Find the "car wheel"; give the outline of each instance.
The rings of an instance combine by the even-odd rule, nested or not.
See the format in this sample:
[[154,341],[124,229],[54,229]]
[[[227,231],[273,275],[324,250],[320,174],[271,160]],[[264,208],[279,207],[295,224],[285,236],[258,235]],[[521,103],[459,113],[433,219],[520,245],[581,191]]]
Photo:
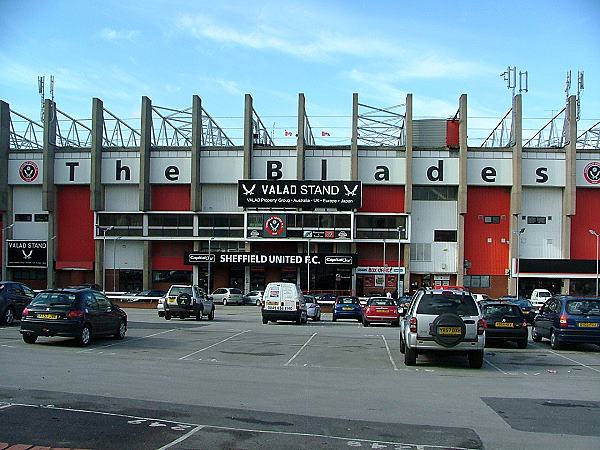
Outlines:
[[3,317],[2,316],[2,321],[5,325],[9,326],[13,324],[15,319],[14,311],[11,305],[5,311]]
[[364,327],[368,327],[370,325],[369,321],[365,319],[364,321],[363,319],[363,323],[362,321]]
[[262,317],[262,322],[263,324],[267,324],[269,321],[266,317]]
[[171,318],[171,314],[169,313],[165,313],[164,316],[165,320],[170,320]]
[[127,325],[125,321],[123,320],[121,321],[120,321],[118,329],[115,335],[114,336],[115,339],[119,340],[123,340],[126,334],[127,329]]
[[197,309],[195,316],[196,321],[201,321],[203,317],[203,310],[204,309],[201,308]]
[[82,347],[88,346],[91,340],[91,329],[89,325],[85,324],[80,332],[80,333],[77,340],[79,345]]
[[542,341],[542,337],[538,332],[536,326],[532,327],[532,333],[531,331],[532,336],[532,340],[535,342],[540,342]]
[[260,300],[257,299],[255,303],[256,306],[260,306],[261,303]]
[[525,349],[527,347],[528,343],[527,339],[523,339],[523,340],[517,342],[518,348],[521,349]]
[[223,306],[226,306],[227,304],[227,299],[224,298],[223,301]]
[[332,316],[332,321],[335,322],[337,320],[335,315]]
[[551,333],[550,340],[551,348],[554,350],[559,350],[561,347],[561,343],[557,335],[553,329]]
[[415,366],[416,364],[417,354],[416,350],[406,347],[405,350],[404,357],[404,361],[406,366]]
[[214,306],[211,309],[211,311],[208,316],[208,320],[214,320],[215,309]]
[[401,354],[405,354],[406,348],[406,346],[403,338],[401,334],[400,341],[400,352]]
[[484,358],[484,353],[483,349],[478,351],[471,351],[468,353],[469,365],[472,368],[476,368],[478,369],[482,367]]
[[23,333],[22,337],[24,342],[28,344],[34,344],[36,341],[38,336],[32,333]]

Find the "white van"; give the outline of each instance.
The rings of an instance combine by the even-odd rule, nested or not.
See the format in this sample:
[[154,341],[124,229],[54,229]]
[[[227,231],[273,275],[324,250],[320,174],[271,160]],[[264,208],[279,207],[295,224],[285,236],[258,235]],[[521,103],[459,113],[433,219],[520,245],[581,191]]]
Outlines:
[[307,313],[305,301],[301,290],[296,284],[287,282],[272,282],[267,285],[264,292],[261,310],[263,324],[267,324],[269,321],[276,322],[277,320],[294,321],[298,324],[307,323]]
[[553,296],[550,291],[546,289],[534,289],[531,295],[530,300],[534,307],[536,311],[539,311],[540,309],[545,303],[548,300]]

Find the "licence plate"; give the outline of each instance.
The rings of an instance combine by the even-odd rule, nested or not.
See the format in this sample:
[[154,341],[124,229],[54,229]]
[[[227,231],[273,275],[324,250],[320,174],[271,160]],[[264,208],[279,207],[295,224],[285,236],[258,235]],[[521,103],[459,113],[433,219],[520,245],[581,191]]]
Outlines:
[[58,319],[58,315],[56,314],[47,314],[43,313],[37,315],[37,318],[44,319]]
[[589,322],[579,322],[578,325],[578,327],[587,328],[598,328],[600,325],[599,323]]
[[437,332],[441,335],[460,335],[461,333],[461,327],[439,327]]
[[388,312],[388,309],[386,308],[377,308],[376,311],[379,312]]
[[495,327],[500,328],[513,328],[514,326],[515,325],[511,322],[495,322]]
[[346,310],[353,310],[353,308],[351,307],[344,307],[341,309]]
[[167,303],[170,304],[175,304],[177,303],[177,299],[174,297],[170,297],[169,299],[168,297]]

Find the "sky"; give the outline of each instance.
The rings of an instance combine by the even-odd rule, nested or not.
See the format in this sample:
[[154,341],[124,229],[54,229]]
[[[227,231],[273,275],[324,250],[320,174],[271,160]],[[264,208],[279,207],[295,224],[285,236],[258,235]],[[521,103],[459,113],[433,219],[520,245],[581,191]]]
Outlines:
[[571,94],[577,94],[577,71],[585,72],[578,129],[580,133],[600,121],[600,0],[503,0],[335,1],[208,1],[158,0],[132,1],[0,0],[0,100],[10,103],[10,109],[39,122],[38,76],[46,76],[46,98],[49,94],[49,76],[54,75],[54,96],[58,109],[77,119],[90,119],[93,96],[102,99],[107,110],[122,119],[139,124],[141,96],[149,96],[153,105],[180,110],[191,107],[193,94],[201,97],[203,107],[237,145],[242,143],[244,94],[252,95],[254,108],[278,145],[293,145],[295,140],[284,132],[297,129],[298,93],[305,93],[307,114],[318,144],[329,145],[349,144],[353,93],[359,93],[359,102],[379,109],[404,104],[408,92],[413,95],[413,118],[449,118],[457,112],[460,94],[468,95],[469,145],[475,145],[486,137],[510,108],[512,93],[501,75],[509,66],[528,73],[528,92],[523,92],[524,137],[534,133],[565,105],[566,72],[572,71]]

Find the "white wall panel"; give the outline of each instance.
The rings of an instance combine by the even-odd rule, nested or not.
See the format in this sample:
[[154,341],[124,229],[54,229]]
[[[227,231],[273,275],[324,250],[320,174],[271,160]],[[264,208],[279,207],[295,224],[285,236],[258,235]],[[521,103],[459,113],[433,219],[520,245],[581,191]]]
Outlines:
[[406,181],[406,158],[389,158],[363,157],[358,158],[358,178],[364,185],[378,185],[383,184],[400,185],[404,185]]
[[281,171],[283,175],[281,179],[288,180],[297,180],[297,167],[296,163],[297,159],[295,155],[293,156],[253,156],[252,161],[252,167],[251,169],[252,179],[262,180],[267,179],[267,173],[268,167],[274,167],[274,165],[281,164]]
[[468,185],[485,186],[508,186],[512,185],[512,159],[491,159],[469,158],[467,168],[467,181]]
[[351,180],[351,160],[350,156],[343,156],[339,155],[333,156],[327,156],[323,155],[319,156],[305,156],[305,180],[321,180],[322,168],[323,161],[325,161],[326,167],[326,180]]
[[103,154],[102,165],[102,173],[101,180],[103,184],[139,184],[140,170],[139,152],[124,152],[120,155],[119,152],[110,152],[110,154]]
[[137,185],[133,186],[129,185],[107,185],[105,188],[105,212],[117,212],[121,211],[126,212],[133,212],[139,210],[139,188]]
[[417,185],[428,185],[432,184],[453,185],[458,185],[458,180],[459,158],[443,158],[415,157],[413,160],[413,183]]
[[238,188],[237,181],[235,185],[225,185],[221,184],[217,185],[202,185],[202,212],[229,212],[240,211],[243,209],[238,207]]
[[33,214],[46,213],[42,208],[42,186],[15,186],[13,189],[13,210],[14,214],[32,214],[32,222],[16,222],[12,230],[13,239],[35,239],[46,240],[48,237],[48,226],[47,222],[34,222]]
[[54,174],[55,184],[59,185],[66,184],[89,184],[91,179],[91,157],[89,152],[77,152],[67,153],[61,152],[55,154]]
[[107,237],[106,242],[105,267],[109,270],[114,268],[127,270],[143,270],[143,241],[127,241],[123,239],[112,240]]
[[[190,152],[168,152],[153,152],[150,159],[150,183],[157,184],[187,184],[191,183],[191,157]],[[183,153],[188,153],[187,157],[177,156]]]
[[243,178],[243,151],[240,156],[236,151],[234,155],[232,152],[229,156],[201,156],[200,179],[202,183],[225,184],[237,183],[238,180]]
[[522,182],[523,186],[551,186],[564,187],[565,183],[565,160],[556,160],[524,159],[522,161]]
[[[13,154],[9,156],[8,167],[8,185],[41,185],[43,182],[43,162],[41,158],[41,154],[37,153],[34,157],[27,157],[32,155],[23,154],[23,158],[15,159],[12,158]],[[34,177],[24,179],[20,174],[20,170],[23,169],[24,165],[29,165],[30,162],[34,164],[30,166],[37,168],[36,169]]]
[[[524,188],[522,212],[519,218],[519,229],[525,228],[524,233],[520,235],[519,253],[521,258],[540,259],[557,259],[561,258],[562,200],[562,188]],[[527,224],[527,216],[546,217],[546,224]]]

